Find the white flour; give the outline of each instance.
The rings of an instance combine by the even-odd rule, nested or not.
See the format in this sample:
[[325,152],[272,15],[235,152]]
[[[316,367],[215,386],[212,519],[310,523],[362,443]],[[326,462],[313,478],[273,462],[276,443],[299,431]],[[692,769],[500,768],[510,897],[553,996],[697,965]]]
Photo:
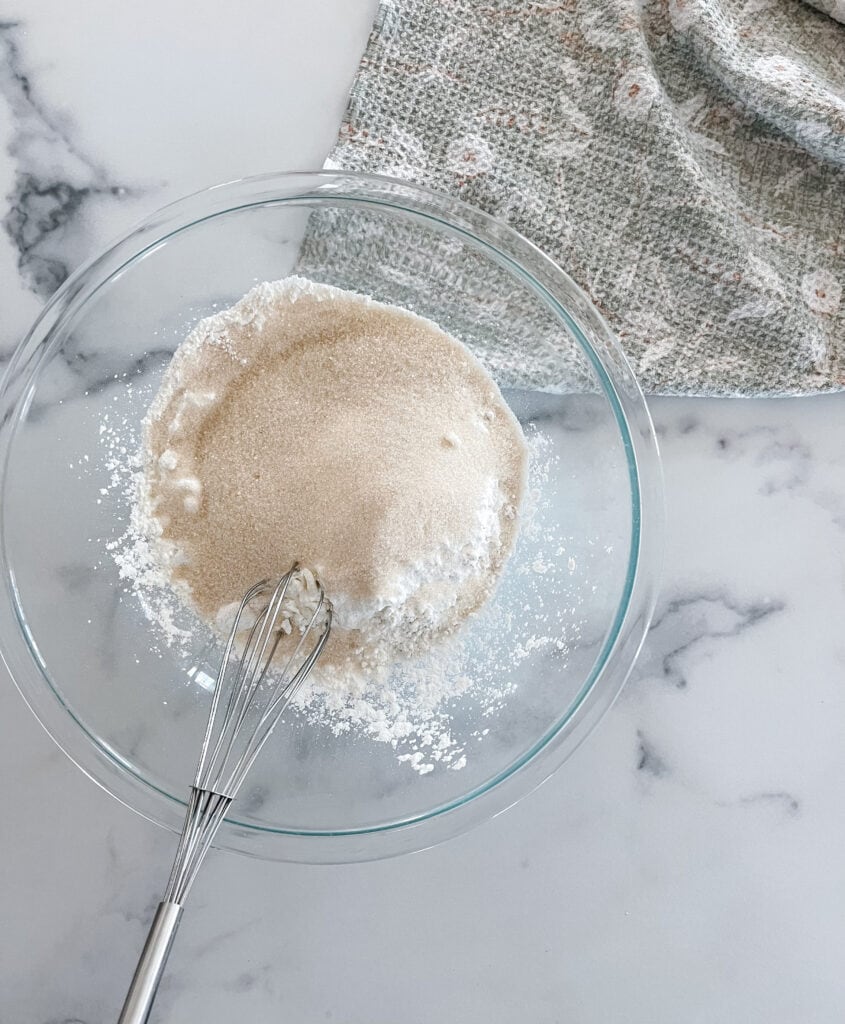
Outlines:
[[[317,566],[336,607],[341,630],[355,633],[354,658],[345,657],[316,669],[297,701],[304,721],[326,725],[337,734],[354,731],[395,747],[398,759],[424,775],[439,764],[457,770],[466,764],[466,739],[452,738],[450,703],[465,691],[478,701],[482,688],[485,706],[491,713],[504,696],[508,685],[471,675],[461,633],[450,638],[455,622],[442,627],[462,586],[473,585],[486,598],[515,532],[515,501],[509,501],[494,477],[488,477],[479,494],[471,530],[446,538],[380,581],[381,593],[351,593],[330,586],[331,567]],[[178,373],[169,372],[151,408],[143,450],[139,447],[137,423],[105,421],[101,431],[112,476],[109,493],[121,492],[131,507],[129,527],[123,537],[110,545],[111,556],[163,645],[188,653],[197,646],[197,631],[185,604],[197,607],[196,590],[182,572],[191,561],[186,548],[164,534],[178,497],[177,515],[189,523],[200,515],[209,487],[193,451],[173,438],[196,436],[197,425],[218,402],[222,377],[217,363],[215,387],[202,380],[191,382],[186,360],[213,349],[221,353],[230,376],[232,367],[247,367],[242,330],[262,332],[280,296],[279,286],[262,285],[243,303],[201,323],[173,361]],[[160,507],[153,507],[149,471],[151,463],[169,484],[173,503],[163,529]],[[225,629],[232,604],[211,587],[209,604],[198,608],[202,617]],[[167,439],[156,452],[148,425],[167,422]],[[323,302],[329,290],[298,281],[292,287]],[[439,425],[445,450],[461,445],[460,433]],[[535,437],[532,474],[548,472]],[[499,638],[503,659],[521,659]],[[231,600],[246,588],[237,579]],[[509,532],[508,544],[501,548],[503,525]],[[542,645],[554,642],[540,635],[532,643]],[[481,415],[492,406],[488,390]],[[294,552],[282,552],[285,568]],[[478,738],[489,730],[480,727],[472,736]],[[249,583],[256,571],[247,565]],[[533,569],[542,576],[543,565]]]
[[515,538],[517,510],[524,485],[526,452],[521,430],[490,376],[466,349],[428,320],[359,295],[295,277],[256,287],[232,308],[201,321],[172,359],[144,424],[142,512],[155,555],[200,616],[225,629],[233,606],[256,580],[281,574],[295,561],[314,569],[336,608],[332,634],[321,659],[322,669],[333,668],[340,689],[346,676],[379,674],[399,658],[414,657],[451,632],[487,599]]

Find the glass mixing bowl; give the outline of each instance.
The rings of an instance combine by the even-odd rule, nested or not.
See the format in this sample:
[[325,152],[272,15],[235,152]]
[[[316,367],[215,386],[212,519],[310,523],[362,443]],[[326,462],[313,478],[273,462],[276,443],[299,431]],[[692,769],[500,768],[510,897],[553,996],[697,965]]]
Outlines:
[[[356,288],[429,317],[467,344],[489,368],[526,430],[533,452],[529,518],[489,608],[468,622],[459,641],[462,674],[494,681],[499,695],[495,709],[470,690],[447,704],[452,736],[466,748],[466,766],[440,765],[422,775],[393,748],[352,731],[340,737],[293,715],[276,729],[217,839],[218,846],[268,858],[321,862],[378,858],[434,844],[504,809],[556,770],[610,706],[633,664],[653,611],[663,495],[656,442],[646,405],[617,343],[590,302],[565,273],[511,228],[451,198],[387,178],[328,171],[262,176],[215,187],[166,207],[71,277],[54,296],[15,355],[2,383],[2,509],[0,636],[4,660],[24,698],[54,740],[89,776],[132,809],[171,829],[179,830],[210,699],[207,682],[219,653],[204,641],[189,652],[163,644],[108,551],[125,531],[131,508],[123,489],[113,487],[112,473],[125,471],[145,411],[173,350],[198,319],[237,300],[256,283],[298,272],[327,283]],[[116,447],[109,425],[119,422],[126,445]]]

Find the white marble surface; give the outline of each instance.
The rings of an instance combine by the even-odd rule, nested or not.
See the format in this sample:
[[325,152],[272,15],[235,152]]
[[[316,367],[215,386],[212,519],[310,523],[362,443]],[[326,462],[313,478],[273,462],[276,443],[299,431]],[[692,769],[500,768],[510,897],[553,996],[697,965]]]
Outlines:
[[[413,1024],[438,1021],[627,1024],[838,1024],[845,1014],[845,815],[843,809],[845,698],[845,399],[772,402],[654,401],[652,405],[663,443],[668,501],[667,570],[657,618],[635,677],[595,734],[556,777],[514,809],[444,847],[389,862],[329,868],[278,865],[213,852],[197,886],[154,1017],[172,1024],[229,1020]],[[151,209],[189,190],[251,172],[318,165],[330,145],[374,6],[345,0],[251,0],[239,6],[153,0],[138,8],[91,0],[68,9],[54,0],[9,1],[0,8],[0,193],[6,196],[0,238],[0,346],[6,355],[64,272]],[[172,850],[172,838],[125,810],[85,779],[52,745],[4,677],[0,691],[0,760],[5,796],[0,839],[4,912],[0,940],[0,1021],[10,1024],[101,1024],[114,1019]]]

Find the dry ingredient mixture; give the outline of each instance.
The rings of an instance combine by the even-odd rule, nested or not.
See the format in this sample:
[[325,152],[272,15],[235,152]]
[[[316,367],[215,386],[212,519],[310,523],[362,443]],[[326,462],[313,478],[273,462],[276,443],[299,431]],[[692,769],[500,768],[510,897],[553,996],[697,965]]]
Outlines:
[[[216,629],[227,630],[236,601],[256,580],[285,571],[295,559],[315,571],[335,605],[332,636],[301,703],[331,716],[337,732],[361,724],[372,737],[394,743],[417,730],[423,747],[440,751],[434,759],[462,765],[444,728],[440,705],[463,685],[456,673],[432,674],[432,661],[416,686],[405,669],[402,697],[388,687],[392,668],[434,648],[487,600],[514,542],[526,476],[527,449],[521,430],[489,374],[465,347],[431,322],[403,309],[298,277],[258,285],[234,306],[201,321],[175,353],[145,420],[130,532],[112,551],[124,577],[133,581],[147,613],[173,639],[179,635],[172,604],[161,596],[163,582]],[[401,755],[419,770],[431,770],[431,758],[420,752]]]
[[348,292],[295,277],[258,286],[233,307],[201,322],[173,358],[145,422],[145,503],[171,576],[204,618],[225,627],[233,605],[256,580],[283,573],[295,560],[315,571],[335,606],[335,625],[322,662],[354,672],[378,670],[431,644],[484,602],[513,543],[527,456],[521,430],[488,374],[465,348],[430,322],[406,311]]

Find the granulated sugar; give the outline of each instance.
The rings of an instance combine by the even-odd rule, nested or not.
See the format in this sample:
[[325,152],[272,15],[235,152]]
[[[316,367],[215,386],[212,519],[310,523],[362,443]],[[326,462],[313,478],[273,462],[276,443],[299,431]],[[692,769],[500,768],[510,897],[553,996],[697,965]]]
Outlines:
[[[119,570],[163,643],[189,652],[198,642],[185,627],[185,604],[219,630],[227,629],[233,603],[257,579],[285,571],[294,559],[316,570],[336,608],[332,642],[297,700],[304,724],[322,724],[337,734],[354,731],[395,747],[397,759],[424,775],[438,764],[458,770],[466,763],[466,743],[452,738],[449,702],[479,685],[463,660],[461,623],[486,602],[516,537],[528,458],[522,432],[491,378],[468,351],[432,323],[401,309],[299,278],[258,286],[236,305],[199,323],[176,352],[149,410],[135,463],[113,459],[131,502],[131,521],[124,537],[109,546]],[[105,430],[107,457],[133,444],[129,422]],[[505,692],[499,681],[485,680],[484,707],[492,713]],[[501,643],[504,670],[509,653],[504,640],[490,639],[491,650]],[[492,637],[506,635],[492,622]]]
[[335,620],[321,666],[333,670],[340,690],[352,688],[449,634],[487,599],[514,540],[525,474],[526,450],[521,430],[491,378],[467,349],[430,322],[402,309],[296,277],[258,286],[232,308],[201,322],[174,356],[145,423],[143,504],[158,560],[201,616],[225,629],[235,602],[256,580],[283,573],[295,560],[315,570],[335,606]]

